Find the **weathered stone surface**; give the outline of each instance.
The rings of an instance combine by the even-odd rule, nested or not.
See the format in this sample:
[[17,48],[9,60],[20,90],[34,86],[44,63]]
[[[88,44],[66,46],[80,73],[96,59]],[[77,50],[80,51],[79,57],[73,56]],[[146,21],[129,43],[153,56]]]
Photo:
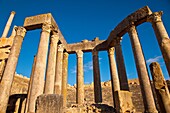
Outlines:
[[156,37],[158,41],[158,43],[162,53],[162,55],[164,59],[166,66],[167,69],[170,76],[170,40],[167,32],[161,19],[161,17],[163,13],[161,12],[157,12],[153,13],[150,17],[149,15],[149,20],[152,24],[152,26],[154,30]]
[[77,77],[77,83],[76,81],[77,85],[76,100],[76,103],[80,105],[84,104],[84,78],[83,63],[83,52],[80,50],[76,52],[77,58],[77,73],[76,77],[77,75],[76,79]]
[[114,43],[114,38],[121,37],[127,32],[127,30],[130,26],[131,22],[133,22],[137,25],[147,21],[147,17],[151,14],[152,14],[152,11],[148,8],[150,7],[146,6],[144,7],[139,9],[133,13],[128,16],[115,27],[111,32],[107,40],[108,45],[113,46],[114,46],[115,42]]
[[93,71],[94,85],[94,93],[95,103],[102,103],[102,92],[101,89],[102,91],[101,86],[101,81],[100,77],[101,79],[100,74],[99,63],[98,52],[95,48],[92,52],[93,58]]
[[150,64],[150,68],[153,80],[153,82],[157,96],[161,112],[162,113],[169,113],[170,111],[170,96],[167,84],[162,73],[162,71],[159,64],[160,63],[154,62]]
[[139,79],[142,91],[143,100],[145,108],[145,112],[152,113],[157,113],[157,112],[154,100],[153,93],[151,88],[150,81],[148,73],[146,66],[146,65],[142,49],[138,36],[136,29],[136,27],[133,23],[129,29],[128,34],[129,34],[131,43],[134,56],[135,60],[135,62],[136,66]]
[[46,67],[46,62],[48,50],[49,38],[51,30],[51,25],[48,23],[44,23],[42,27],[42,30],[39,44],[38,51],[36,57],[36,63],[35,67],[34,74],[31,91],[30,94],[30,101],[28,107],[28,112],[34,112],[35,110],[35,103],[37,96],[41,95],[42,93],[43,95],[44,85],[44,78]]
[[132,97],[132,93],[128,91],[124,91],[120,90],[119,91],[115,91],[115,95],[116,105],[116,109],[117,113],[134,113],[135,111],[135,110],[134,106],[132,102],[132,98],[130,97]]
[[41,95],[37,97],[36,104],[36,109],[35,113],[63,113],[63,97],[60,95],[53,94],[50,94],[46,95]]
[[3,32],[2,37],[7,37],[8,32],[12,23],[15,13],[16,12],[12,11],[8,20],[6,24],[5,28]]
[[14,75],[16,68],[18,60],[18,59],[20,52],[23,40],[24,37],[26,32],[25,28],[21,27],[17,27],[16,30],[17,34],[14,39],[14,43],[11,49],[11,52],[10,52],[8,60],[3,74],[3,77],[0,83],[0,93],[1,91],[0,96],[0,112],[2,112],[2,113],[6,111],[7,106],[9,97],[12,84]]

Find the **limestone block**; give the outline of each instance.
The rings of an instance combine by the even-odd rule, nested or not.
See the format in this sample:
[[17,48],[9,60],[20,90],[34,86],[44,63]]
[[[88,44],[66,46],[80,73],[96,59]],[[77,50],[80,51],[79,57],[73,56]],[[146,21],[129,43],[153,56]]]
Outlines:
[[132,98],[130,97],[132,97],[132,93],[128,91],[119,90],[115,92],[116,107],[116,109],[117,113],[134,113],[135,111],[135,110],[134,106],[132,102]]
[[63,97],[60,95],[53,94],[49,94],[47,95],[43,94],[43,95],[38,96],[36,102],[36,112],[34,113],[62,113],[63,111]]

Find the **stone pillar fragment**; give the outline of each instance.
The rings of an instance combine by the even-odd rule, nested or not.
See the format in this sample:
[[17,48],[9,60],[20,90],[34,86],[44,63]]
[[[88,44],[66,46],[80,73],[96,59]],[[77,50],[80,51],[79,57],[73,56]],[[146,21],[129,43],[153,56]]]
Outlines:
[[159,64],[160,63],[154,62],[150,64],[150,68],[153,80],[153,82],[157,96],[160,108],[161,108],[161,113],[170,113],[170,96],[167,84],[162,73],[162,71]]
[[135,60],[137,70],[140,84],[141,88],[142,95],[145,109],[145,112],[152,113],[157,113],[157,111],[155,105],[154,99],[151,87],[150,82],[149,76],[147,70],[145,61],[142,50],[138,36],[136,29],[136,28],[132,23],[132,26],[130,27],[128,32],[129,34],[132,46],[132,48]]
[[64,49],[62,44],[58,45],[58,50],[56,63],[56,67],[55,80],[54,93],[57,94],[61,95],[61,91],[62,85],[61,87],[62,83],[62,67],[63,55],[63,51]]
[[67,84],[68,70],[68,53],[66,52],[64,52],[63,57],[63,64],[62,69],[63,67],[62,72],[62,88],[63,102],[63,106],[66,107],[67,107]]
[[3,77],[0,84],[0,93],[1,91],[0,96],[0,113],[5,113],[6,111],[7,106],[9,97],[12,84],[16,68],[16,67],[18,60],[19,55],[23,40],[24,37],[26,32],[25,28],[21,27],[17,27],[16,30],[17,33],[14,39],[13,45],[12,46],[11,51],[9,55],[8,59],[3,75]]
[[162,53],[166,66],[167,69],[170,76],[170,40],[167,32],[166,31],[166,30],[161,19],[162,13],[163,12],[156,12],[152,14],[149,18],[149,20],[152,24],[152,26],[156,35],[158,43]]
[[116,110],[117,112],[115,113],[135,113],[135,109],[131,98],[132,97],[132,93],[128,91],[124,91],[120,90],[119,91],[115,91],[115,96],[116,106]]
[[30,96],[30,101],[28,107],[28,112],[30,113],[34,113],[35,111],[35,105],[36,99],[39,95],[43,94],[44,86],[44,78],[46,67],[46,63],[48,48],[50,32],[51,32],[51,25],[47,23],[45,23],[42,25],[42,29],[39,45],[36,59],[36,63],[34,72],[34,76],[33,78],[31,91]]
[[80,105],[84,103],[84,78],[83,63],[83,52],[81,50],[77,50],[79,51],[76,51],[77,59],[77,82],[76,86],[77,84],[76,98],[76,103]]
[[98,51],[97,50],[93,50],[92,52],[93,58],[93,70],[94,84],[94,93],[95,103],[101,103],[102,101],[102,91],[101,86],[100,71],[99,64]]
[[5,67],[6,64],[5,59],[1,61],[0,64],[0,82],[2,78],[2,77]]
[[60,95],[52,94],[44,95],[46,94],[38,96],[37,100],[36,101],[36,107],[37,105],[36,109],[37,108],[35,113],[63,113],[63,97]]
[[112,88],[112,93],[114,105],[114,107],[116,107],[115,100],[116,102],[114,94],[116,90],[117,91],[120,90],[119,78],[118,77],[116,64],[114,56],[114,49],[115,51],[114,47],[113,47],[109,49],[108,52],[109,59],[110,69],[111,80]]
[[28,107],[30,99],[30,96],[32,85],[34,74],[35,66],[36,60],[36,56],[34,56],[34,62],[33,60],[32,70],[29,83],[28,89],[26,102],[25,109],[25,113],[29,112],[28,111]]
[[15,109],[14,113],[19,113],[19,111],[21,100],[22,99],[18,98],[15,104]]
[[118,39],[115,47],[116,59],[117,64],[118,72],[120,83],[120,89],[123,90],[129,91],[128,80],[127,76],[126,71],[124,60],[122,50],[120,42],[121,40],[120,38],[119,41]]
[[7,37],[8,33],[9,30],[12,22],[15,15],[15,13],[16,12],[12,11],[6,25],[2,35],[2,37]]
[[45,85],[45,94],[53,94],[54,90],[55,75],[56,65],[56,60],[57,50],[56,52],[57,48],[57,45],[59,37],[58,35],[52,35],[50,39],[50,47],[48,59],[48,63],[46,76]]

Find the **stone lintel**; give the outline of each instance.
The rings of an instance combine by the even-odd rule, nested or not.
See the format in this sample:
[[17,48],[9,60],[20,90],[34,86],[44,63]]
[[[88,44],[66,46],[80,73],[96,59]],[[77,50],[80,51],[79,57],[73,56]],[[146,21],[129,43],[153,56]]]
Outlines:
[[48,23],[52,25],[52,31],[60,33],[59,34],[59,38],[60,42],[64,45],[65,48],[67,48],[67,43],[58,27],[58,26],[53,17],[51,13],[46,13],[48,14],[42,14],[34,16],[28,17],[25,18],[24,25],[23,25],[26,29],[27,31],[36,29],[40,29],[42,28],[42,24],[44,23]]
[[150,7],[146,6],[144,7],[139,9],[133,13],[128,16],[115,27],[111,32],[107,40],[108,45],[113,46],[114,46],[114,38],[121,37],[126,33],[128,29],[132,22],[137,26],[137,25],[142,24],[142,23],[147,21],[147,17],[152,14],[152,11],[148,8]]
[[82,50],[84,52],[90,52],[95,48],[98,50],[107,50],[107,45],[105,40],[100,40],[96,41],[92,41],[84,42],[69,44],[67,46],[67,51],[69,54],[74,53],[76,53],[77,50]]

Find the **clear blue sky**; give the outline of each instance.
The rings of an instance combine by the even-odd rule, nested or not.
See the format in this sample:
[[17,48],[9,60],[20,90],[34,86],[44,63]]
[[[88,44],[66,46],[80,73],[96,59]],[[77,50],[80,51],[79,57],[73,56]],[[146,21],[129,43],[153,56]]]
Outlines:
[[[0,34],[2,34],[5,25],[11,11],[15,11],[16,13],[14,20],[12,24],[11,29],[8,36],[10,36],[13,25],[22,26],[24,21],[24,18],[28,16],[33,16],[39,14],[47,13],[51,12],[55,19],[61,31],[68,43],[72,43],[79,42],[85,39],[91,40],[98,36],[102,40],[106,40],[112,29],[113,29],[127,16],[142,7],[148,5],[153,12],[160,11],[164,12],[162,18],[168,34],[170,34],[170,1],[166,0],[140,0],[136,1],[132,0],[73,0],[43,0],[39,1],[33,0],[0,0]],[[166,79],[169,79],[167,71],[164,63],[152,28],[150,23],[146,23],[137,27],[137,28],[142,45],[147,65],[149,65],[151,61],[158,61],[161,65]],[[17,68],[17,73],[21,74],[25,76],[30,76],[33,60],[33,56],[36,54],[40,36],[40,30],[28,31],[24,40]],[[137,78],[137,75],[131,46],[128,34],[126,34],[123,39],[122,45],[123,51],[126,67],[127,74],[129,79],[133,78]],[[108,62],[108,57],[107,52],[104,51],[99,53],[100,63],[101,80],[105,81],[110,79],[110,74]],[[84,53],[84,70],[85,83],[91,83],[93,79],[92,70],[92,58],[91,53]],[[76,55],[69,55],[69,70],[68,81],[71,85],[75,83],[76,79],[75,75],[76,59]]]

